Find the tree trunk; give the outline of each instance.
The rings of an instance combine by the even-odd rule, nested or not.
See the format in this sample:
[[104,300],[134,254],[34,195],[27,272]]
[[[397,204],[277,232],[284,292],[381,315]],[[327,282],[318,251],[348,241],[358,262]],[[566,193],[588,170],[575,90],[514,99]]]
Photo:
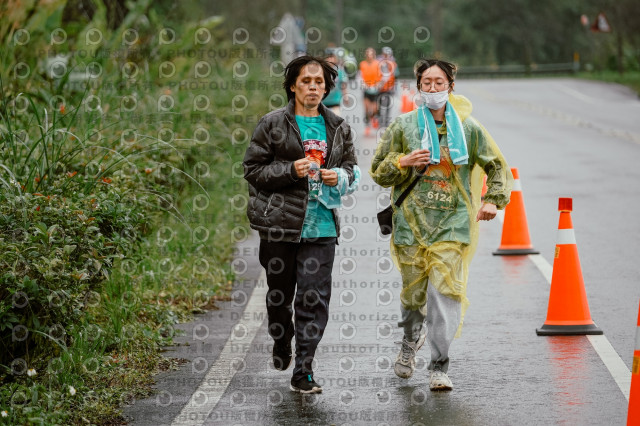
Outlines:
[[343,26],[344,6],[344,0],[336,0],[335,7],[335,23],[334,40],[337,46],[340,46],[342,37]]
[[617,33],[616,41],[617,43],[617,66],[619,74],[622,75],[624,72],[624,59],[623,42],[623,38],[620,30],[618,28]]
[[531,44],[527,37],[524,38],[523,47],[523,59],[525,71],[525,74],[529,75],[531,74],[532,58],[532,53]]
[[443,36],[442,32],[443,28],[443,0],[435,0],[433,3],[433,18],[432,22],[433,28],[432,36],[434,40],[435,57],[440,57],[444,48],[443,43]]
[[128,12],[125,0],[102,0],[105,6],[107,11],[107,21],[108,28],[114,30],[118,28],[122,23]]

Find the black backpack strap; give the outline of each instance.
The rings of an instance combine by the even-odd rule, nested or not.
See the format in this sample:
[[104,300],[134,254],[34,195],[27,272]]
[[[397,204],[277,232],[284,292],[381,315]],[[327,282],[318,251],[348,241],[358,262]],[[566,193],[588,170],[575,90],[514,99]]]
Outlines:
[[403,192],[395,202],[396,207],[399,207],[411,191],[426,172],[428,167],[427,165],[423,170],[419,172],[419,174],[410,184]]
[[[428,164],[423,170],[419,172],[419,174],[403,192],[394,204],[398,207],[401,205],[404,200],[422,177],[426,172],[428,167]],[[443,136],[444,135],[440,134],[438,135],[439,143]]]

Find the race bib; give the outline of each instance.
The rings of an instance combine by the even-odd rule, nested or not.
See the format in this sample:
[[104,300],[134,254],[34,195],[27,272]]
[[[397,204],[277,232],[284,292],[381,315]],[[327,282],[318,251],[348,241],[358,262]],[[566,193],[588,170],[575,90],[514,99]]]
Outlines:
[[309,199],[312,200],[318,199],[320,186],[322,182],[319,170],[324,164],[327,151],[327,145],[325,140],[307,139],[303,141],[306,156],[311,162],[311,166],[308,177],[309,183]]
[[317,181],[310,179],[309,180],[309,199],[312,200],[317,200],[319,195],[319,190],[322,183],[321,181]]
[[442,210],[456,210],[458,198],[456,189],[446,180],[437,180],[426,177],[418,184],[418,188],[415,189],[415,197],[416,203],[421,207]]

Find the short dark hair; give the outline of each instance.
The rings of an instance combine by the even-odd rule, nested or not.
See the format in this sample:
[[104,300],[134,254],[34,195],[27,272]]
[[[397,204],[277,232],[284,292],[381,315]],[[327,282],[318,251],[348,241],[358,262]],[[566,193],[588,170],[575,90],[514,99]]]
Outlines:
[[294,59],[285,67],[285,79],[283,83],[283,87],[286,91],[288,100],[295,99],[295,94],[291,91],[290,87],[295,84],[298,77],[303,67],[311,63],[316,63],[322,67],[325,84],[325,92],[322,99],[326,98],[331,90],[335,87],[335,80],[338,74],[337,70],[334,65],[319,57],[305,55]]
[[437,59],[424,59],[424,58],[417,61],[414,66],[414,73],[416,77],[417,87],[420,88],[420,82],[422,75],[424,71],[433,66],[438,66],[446,75],[449,83],[453,83],[458,69],[457,65],[449,62]]

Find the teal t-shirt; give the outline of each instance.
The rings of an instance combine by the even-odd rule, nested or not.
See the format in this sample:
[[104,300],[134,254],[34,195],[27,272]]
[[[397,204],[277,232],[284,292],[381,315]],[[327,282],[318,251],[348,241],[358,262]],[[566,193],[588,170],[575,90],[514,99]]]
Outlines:
[[[335,224],[332,212],[318,201],[318,192],[322,182],[319,174],[312,169],[309,175],[309,198],[301,238],[335,237],[337,236]],[[313,117],[309,117],[296,115],[296,121],[299,127],[306,157],[315,164],[316,162],[317,169],[323,168],[326,161],[327,153],[327,141],[325,122],[324,118],[320,115]]]

